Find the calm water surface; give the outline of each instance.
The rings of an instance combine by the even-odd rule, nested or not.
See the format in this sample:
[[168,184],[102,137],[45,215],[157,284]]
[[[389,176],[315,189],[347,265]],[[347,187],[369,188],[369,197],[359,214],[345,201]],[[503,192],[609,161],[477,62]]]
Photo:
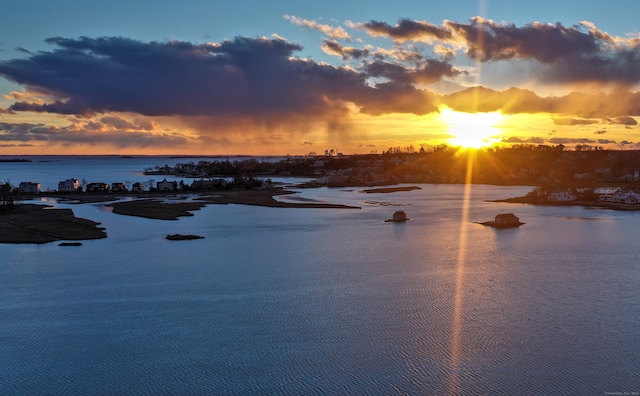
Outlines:
[[[57,245],[0,245],[0,394],[364,394],[379,395],[454,394],[595,394],[640,391],[640,246],[637,241],[640,214],[572,207],[562,208],[490,203],[485,200],[522,195],[530,188],[474,185],[466,201],[464,185],[421,185],[422,190],[389,194],[364,194],[358,189],[310,189],[282,200],[306,199],[359,205],[361,210],[263,208],[237,205],[210,206],[177,221],[161,221],[115,215],[101,204],[69,205],[78,216],[102,222],[109,235],[108,239],[84,242],[82,247],[61,247]],[[526,225],[517,229],[495,230],[472,222],[488,220],[500,212],[514,212]],[[172,242],[164,239],[165,234],[178,232],[204,235],[203,240]],[[398,209],[405,210],[411,220],[403,224],[384,223]]]

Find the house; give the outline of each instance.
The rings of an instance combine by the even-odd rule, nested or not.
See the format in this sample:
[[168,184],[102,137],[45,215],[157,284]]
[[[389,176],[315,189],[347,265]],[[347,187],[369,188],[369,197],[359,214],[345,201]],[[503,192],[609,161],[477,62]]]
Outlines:
[[177,190],[178,184],[176,181],[169,181],[168,182],[166,178],[161,181],[157,183],[157,190],[160,191],[172,191]]
[[222,189],[227,183],[222,179],[209,179],[207,180],[203,179],[198,180],[194,180],[191,185],[191,190],[209,190]]
[[41,189],[41,184],[39,183],[27,182],[21,182],[19,185],[18,190],[20,193],[29,194],[36,194],[40,193]]
[[9,193],[12,191],[12,187],[11,187],[10,183],[2,183],[4,184],[0,184],[0,193],[7,194],[5,193]]
[[111,191],[114,192],[124,192],[128,191],[128,190],[125,184],[121,182],[115,182],[111,184]]
[[105,192],[109,191],[110,187],[107,183],[98,182],[96,183],[90,183],[86,185],[86,192]]
[[143,192],[144,190],[144,185],[140,182],[135,182],[132,186],[131,192]]
[[604,202],[608,202],[630,204],[636,204],[640,203],[640,190],[620,189],[610,195],[606,195],[604,194],[600,195],[600,201]]
[[557,189],[559,190],[554,190],[548,195],[547,199],[550,201],[563,201],[565,202],[570,201],[574,201],[577,199],[576,195],[572,193],[569,189]]
[[78,179],[74,179],[72,178],[64,181],[60,181],[58,185],[57,191],[60,192],[76,192],[80,186]]

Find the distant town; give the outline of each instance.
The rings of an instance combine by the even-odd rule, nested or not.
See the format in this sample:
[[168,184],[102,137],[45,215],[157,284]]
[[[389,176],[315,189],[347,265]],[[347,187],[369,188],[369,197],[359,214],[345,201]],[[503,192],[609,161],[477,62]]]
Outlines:
[[[274,187],[273,177],[299,177],[309,179],[299,187],[344,187],[396,185],[402,183],[466,183],[501,185],[528,185],[536,187],[525,197],[528,202],[565,203],[575,202],[632,205],[640,205],[640,151],[621,150],[613,151],[596,146],[580,145],[570,150],[561,145],[522,145],[505,148],[490,148],[474,151],[464,151],[443,145],[415,150],[412,146],[391,148],[379,154],[344,155],[328,149],[324,155],[313,153],[303,156],[261,160],[251,157],[233,160],[223,159],[179,163],[173,166],[159,164],[142,172],[150,179],[130,183],[119,181],[88,181],[71,178],[59,182],[56,191],[47,191],[46,194],[93,193],[125,193],[254,189],[269,189]],[[13,185],[7,182],[0,184],[2,196],[42,194],[40,183],[34,180]],[[171,180],[172,176],[181,180]],[[189,184],[185,179],[192,179]]]

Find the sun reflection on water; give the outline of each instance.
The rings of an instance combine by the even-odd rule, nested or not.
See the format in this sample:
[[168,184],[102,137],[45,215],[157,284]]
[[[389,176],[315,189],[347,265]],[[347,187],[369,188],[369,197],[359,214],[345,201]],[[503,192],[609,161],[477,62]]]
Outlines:
[[460,355],[462,324],[462,314],[464,294],[464,279],[467,250],[467,238],[468,234],[467,230],[469,222],[468,217],[472,186],[473,163],[475,151],[468,152],[467,162],[462,210],[459,237],[458,255],[456,263],[455,280],[455,285],[452,326],[451,347],[450,353],[451,365],[450,394],[458,394],[459,388]]

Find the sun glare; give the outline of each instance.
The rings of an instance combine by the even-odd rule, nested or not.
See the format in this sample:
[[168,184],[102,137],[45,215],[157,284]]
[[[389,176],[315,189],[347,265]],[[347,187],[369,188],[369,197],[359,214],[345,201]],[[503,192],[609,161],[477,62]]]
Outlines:
[[476,149],[489,146],[500,141],[500,136],[501,132],[496,126],[502,119],[502,115],[499,111],[483,113],[467,113],[454,111],[448,108],[443,108],[440,112],[440,119],[448,128],[448,132],[453,136],[446,141],[453,145],[465,148],[472,148]]

